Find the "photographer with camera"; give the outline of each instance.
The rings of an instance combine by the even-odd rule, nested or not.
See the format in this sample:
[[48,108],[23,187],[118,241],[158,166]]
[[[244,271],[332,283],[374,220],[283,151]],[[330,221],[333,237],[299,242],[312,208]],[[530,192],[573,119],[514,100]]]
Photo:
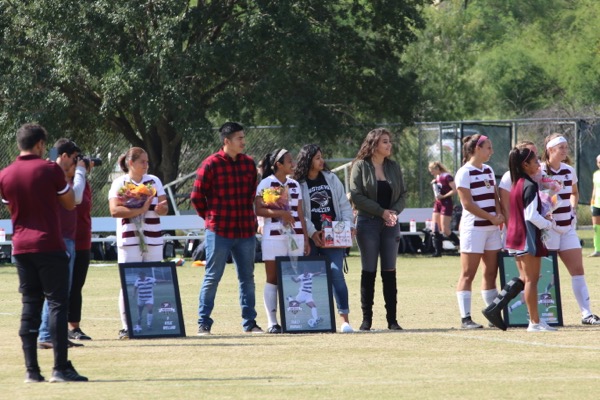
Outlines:
[[[86,184],[85,167],[85,163],[78,155],[82,152],[77,145],[72,141],[65,138],[60,138],[54,145],[50,152],[50,161],[56,162],[63,170],[69,184],[72,188],[75,196],[75,202],[77,205],[81,203],[83,198],[83,194]],[[61,234],[65,244],[69,258],[69,279],[68,286],[70,291],[72,282],[75,257],[75,240],[77,225],[77,209],[69,210],[60,207],[59,212],[60,228]],[[50,333],[49,324],[48,305],[45,301],[42,314],[42,320],[39,331],[38,340],[38,349],[49,349],[53,348]],[[78,347],[83,345],[69,341],[69,347]]]

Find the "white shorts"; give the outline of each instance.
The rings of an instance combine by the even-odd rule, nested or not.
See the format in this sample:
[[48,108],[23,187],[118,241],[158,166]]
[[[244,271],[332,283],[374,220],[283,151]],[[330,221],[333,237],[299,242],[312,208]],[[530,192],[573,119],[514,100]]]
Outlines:
[[500,229],[495,229],[487,231],[477,230],[466,230],[460,231],[460,251],[466,253],[473,253],[482,254],[486,251],[500,250],[503,246]]
[[143,254],[140,249],[137,245],[135,246],[125,246],[117,248],[118,258],[118,263],[141,262],[146,262],[150,261],[155,262],[159,262],[163,260],[163,246],[147,246],[147,251]]
[[578,237],[575,229],[571,224],[571,228],[567,232],[562,234],[554,230],[550,229],[548,238],[545,243],[548,250],[566,251],[572,249],[577,249],[581,248],[580,238]]
[[308,293],[303,291],[300,291],[296,297],[295,300],[299,302],[300,304],[305,303],[314,303],[312,295],[312,293]]
[[154,303],[154,302],[153,298],[152,298],[144,300],[138,299],[138,304],[136,304],[140,307],[146,305],[153,305]]
[[292,251],[290,246],[289,239],[287,235],[276,236],[267,238],[263,237],[261,244],[263,261],[274,261],[277,256],[304,256],[304,235],[298,234],[292,235],[298,248]]

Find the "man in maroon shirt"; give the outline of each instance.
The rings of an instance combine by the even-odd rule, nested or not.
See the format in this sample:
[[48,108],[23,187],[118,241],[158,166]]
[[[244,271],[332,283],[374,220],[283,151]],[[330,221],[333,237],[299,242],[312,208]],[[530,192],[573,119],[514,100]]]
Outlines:
[[54,162],[46,161],[41,158],[45,152],[47,137],[47,132],[42,126],[34,124],[25,124],[19,128],[16,136],[20,154],[13,163],[0,172],[0,193],[3,203],[10,208],[13,230],[13,253],[19,278],[19,291],[22,295],[22,305],[21,324],[19,332],[25,357],[26,371],[25,383],[44,382],[38,362],[36,343],[44,298],[48,301],[50,312],[50,330],[52,338],[54,354],[54,367],[50,382],[85,381],[89,379],[78,374],[68,359],[67,338],[68,274],[68,259],[64,242],[60,232],[59,207],[74,209],[75,201],[73,192],[66,180],[63,170]]
[[245,146],[245,134],[241,125],[234,122],[227,122],[220,129],[220,135],[223,146],[221,150],[205,159],[197,170],[197,175],[191,195],[191,201],[197,212],[205,221],[206,264],[204,280],[199,294],[199,335],[210,334],[213,321],[210,317],[213,309],[217,288],[224,271],[227,257],[231,253],[237,269],[239,284],[243,331],[249,333],[263,333],[262,329],[256,324],[254,268],[256,220],[254,209],[254,201],[257,182],[257,170],[253,159],[243,153]]

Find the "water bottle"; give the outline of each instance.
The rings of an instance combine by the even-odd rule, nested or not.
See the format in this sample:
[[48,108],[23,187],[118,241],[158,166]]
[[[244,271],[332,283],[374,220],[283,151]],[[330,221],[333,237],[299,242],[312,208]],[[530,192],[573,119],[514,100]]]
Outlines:
[[410,232],[417,232],[416,221],[413,219],[411,219],[409,224],[410,230]]
[[425,224],[425,229],[427,230],[431,230],[432,226],[432,224],[431,219],[426,219]]

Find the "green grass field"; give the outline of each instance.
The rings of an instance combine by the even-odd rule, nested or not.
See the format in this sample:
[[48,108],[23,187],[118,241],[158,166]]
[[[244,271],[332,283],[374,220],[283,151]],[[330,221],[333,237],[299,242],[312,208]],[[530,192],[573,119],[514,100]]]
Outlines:
[[[198,292],[204,269],[191,267],[189,261],[177,270],[188,338],[117,340],[117,332],[120,328],[117,305],[119,274],[115,265],[91,267],[84,293],[84,317],[81,328],[95,339],[81,348],[70,349],[69,356],[80,373],[91,378],[89,383],[49,384],[23,384],[24,364],[18,334],[20,304],[15,269],[9,265],[0,267],[0,392],[5,399],[168,399],[172,398],[267,399],[363,399],[459,399],[507,398],[514,399],[594,399],[596,380],[600,378],[600,327],[581,326],[579,311],[571,290],[570,280],[564,266],[560,266],[564,326],[557,333],[528,333],[522,328],[512,328],[505,332],[487,328],[476,331],[460,331],[455,289],[459,268],[459,257],[430,258],[419,256],[403,256],[398,258],[399,321],[405,331],[391,332],[386,329],[381,284],[378,278],[373,332],[349,334],[319,334],[249,335],[241,333],[236,274],[232,265],[227,268],[217,295],[212,336],[196,337]],[[356,329],[361,324],[359,295],[360,262],[356,251],[352,251],[347,279],[350,292],[351,322]],[[600,258],[585,258],[585,264],[593,311],[600,314]],[[262,298],[264,267],[256,264],[258,324],[267,328]],[[473,299],[474,321],[485,322],[479,311],[483,306],[477,276]],[[40,362],[46,378],[51,376],[52,352],[40,350]],[[591,231],[581,231],[586,243],[585,255],[591,251]]]

